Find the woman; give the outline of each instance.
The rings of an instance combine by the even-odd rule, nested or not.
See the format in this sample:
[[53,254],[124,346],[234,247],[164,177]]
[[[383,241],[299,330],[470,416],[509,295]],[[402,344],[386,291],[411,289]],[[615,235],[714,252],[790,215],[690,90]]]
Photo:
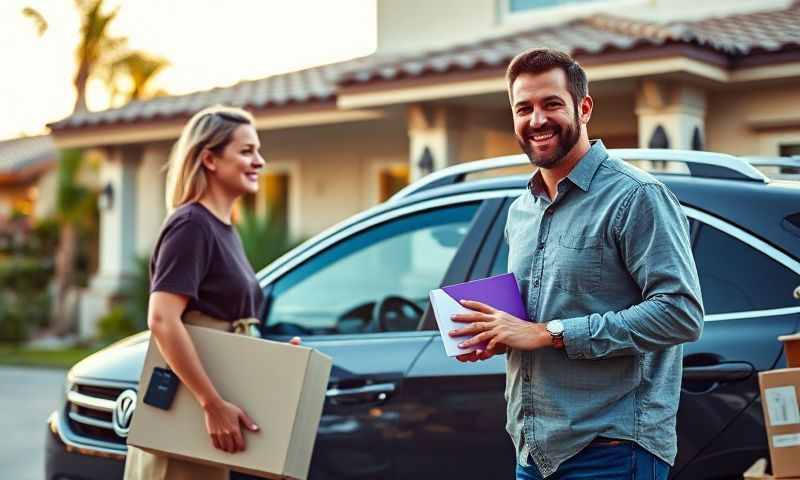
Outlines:
[[[244,110],[224,107],[211,107],[196,114],[185,127],[172,153],[167,174],[167,206],[170,214],[161,231],[151,259],[151,295],[149,301],[148,326],[163,357],[204,410],[206,427],[215,448],[231,453],[245,450],[245,441],[240,425],[255,433],[259,428],[241,408],[225,400],[216,389],[206,373],[183,323],[191,323],[209,327],[231,330],[234,323],[247,329],[259,315],[263,302],[262,293],[231,220],[234,203],[243,194],[256,192],[259,186],[258,177],[265,163],[259,152],[260,144],[251,115]],[[216,480],[229,478],[228,469],[186,462],[144,452],[130,446],[125,468],[125,480],[180,479],[199,478]],[[291,343],[299,345],[299,338],[293,338]]]

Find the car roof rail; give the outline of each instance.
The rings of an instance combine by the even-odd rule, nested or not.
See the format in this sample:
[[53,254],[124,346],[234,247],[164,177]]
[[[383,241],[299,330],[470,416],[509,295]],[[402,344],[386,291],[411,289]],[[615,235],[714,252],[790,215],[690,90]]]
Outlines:
[[775,167],[791,169],[800,169],[800,155],[796,155],[792,156],[781,157],[759,156],[746,156],[741,158],[756,167]]
[[[765,183],[770,180],[752,164],[744,159],[727,154],[686,150],[656,149],[609,149],[609,155],[627,161],[643,161],[676,162],[685,164],[691,176],[695,177],[742,180]],[[519,154],[489,159],[467,162],[451,166],[432,173],[398,191],[388,201],[393,201],[408,197],[413,194],[435,188],[464,182],[468,175],[506,168],[527,165],[529,161],[526,155]],[[667,171],[658,173],[672,173]]]

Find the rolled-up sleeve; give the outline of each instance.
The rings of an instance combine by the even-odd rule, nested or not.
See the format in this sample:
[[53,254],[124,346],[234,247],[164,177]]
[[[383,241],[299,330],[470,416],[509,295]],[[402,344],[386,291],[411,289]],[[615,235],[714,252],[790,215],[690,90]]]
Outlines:
[[584,316],[563,319],[565,349],[568,357],[575,359],[588,359],[635,354],[663,349],[675,345],[696,340],[701,336],[704,313],[698,277],[691,249],[688,222],[675,196],[663,184],[647,183],[633,188],[616,214],[613,229],[620,257],[631,276],[642,292],[642,301],[621,311],[597,312]]

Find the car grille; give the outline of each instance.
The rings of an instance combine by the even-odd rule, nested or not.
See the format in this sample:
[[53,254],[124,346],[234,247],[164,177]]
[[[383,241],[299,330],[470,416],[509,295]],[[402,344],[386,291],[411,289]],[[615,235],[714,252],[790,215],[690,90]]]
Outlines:
[[116,398],[122,393],[123,389],[119,388],[82,385],[75,385],[67,396],[67,418],[70,429],[77,435],[92,439],[121,445],[125,445],[125,439],[115,433],[112,423],[112,414]]

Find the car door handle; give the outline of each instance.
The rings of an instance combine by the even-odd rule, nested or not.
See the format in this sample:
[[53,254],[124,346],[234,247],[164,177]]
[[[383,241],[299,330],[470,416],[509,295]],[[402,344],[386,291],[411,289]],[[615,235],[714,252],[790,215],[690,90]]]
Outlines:
[[741,381],[751,377],[755,373],[755,369],[753,365],[747,362],[722,362],[717,364],[698,366],[684,367],[683,372],[683,379],[690,381],[723,382]]
[[396,387],[394,383],[381,383],[379,384],[372,384],[351,388],[340,388],[336,387],[328,389],[326,393],[326,397],[333,399],[345,397],[366,396],[376,396],[383,400],[390,394],[394,392]]

